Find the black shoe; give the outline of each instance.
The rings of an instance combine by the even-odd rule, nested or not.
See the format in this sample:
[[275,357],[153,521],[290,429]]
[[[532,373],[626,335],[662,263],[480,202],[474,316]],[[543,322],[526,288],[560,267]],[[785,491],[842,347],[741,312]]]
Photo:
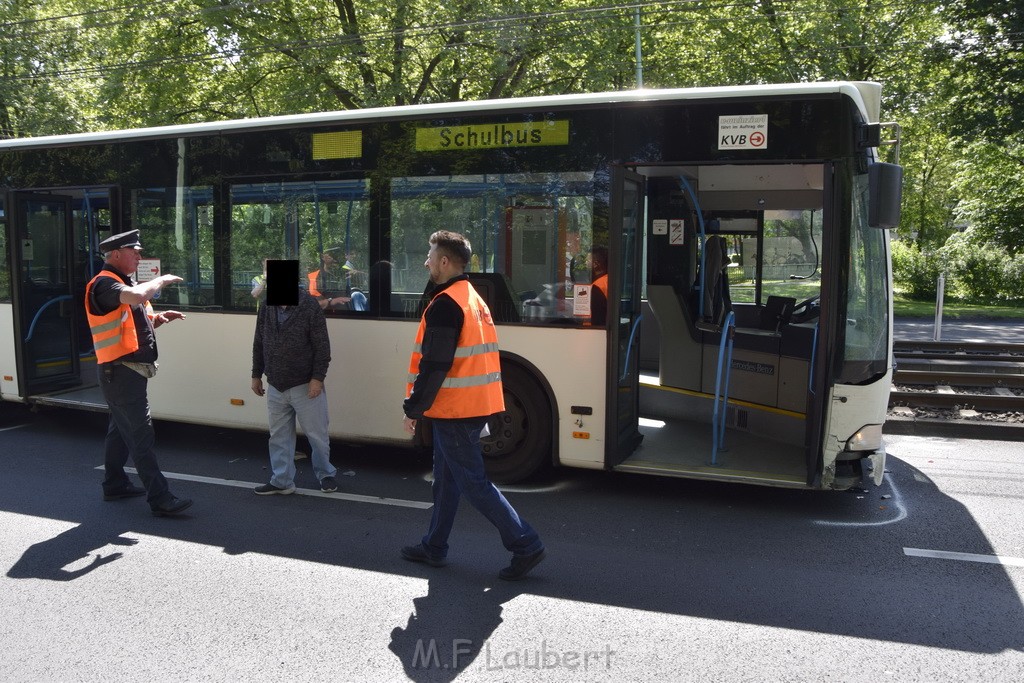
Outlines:
[[409,561],[423,563],[433,567],[444,567],[448,561],[444,558],[436,558],[429,556],[421,544],[419,545],[401,547],[401,554],[403,558]]
[[294,484],[286,488],[278,487],[268,482],[267,484],[256,487],[253,490],[256,495],[271,495],[275,494],[288,495],[293,493],[296,491]]
[[330,476],[327,476],[320,480],[321,491],[326,493],[335,492],[337,489],[337,484],[335,478]]
[[129,484],[123,488],[110,492],[104,492],[103,497],[103,501],[112,501],[121,499],[141,496],[147,493],[146,489]]
[[522,579],[538,564],[545,558],[546,554],[543,548],[534,553],[527,555],[513,555],[510,566],[499,571],[499,578],[508,581],[513,581]]
[[191,506],[194,502],[190,499],[180,499],[172,495],[167,501],[162,504],[152,507],[152,514],[155,516],[174,516],[179,514]]

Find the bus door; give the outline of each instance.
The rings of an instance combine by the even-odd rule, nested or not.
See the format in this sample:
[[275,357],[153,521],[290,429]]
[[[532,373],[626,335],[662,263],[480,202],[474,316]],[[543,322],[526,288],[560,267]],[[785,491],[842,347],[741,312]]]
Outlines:
[[13,278],[17,344],[21,382],[20,393],[25,396],[52,391],[79,384],[79,362],[76,332],[77,314],[73,297],[71,273],[73,254],[72,217],[72,199],[66,196],[16,193],[13,200],[12,225],[14,271],[18,276]]
[[613,167],[609,214],[609,264],[607,330],[607,376],[606,444],[605,464],[609,467],[619,464],[635,450],[642,438],[638,430],[639,408],[639,329],[641,305],[640,279],[645,191],[644,177],[620,167]]

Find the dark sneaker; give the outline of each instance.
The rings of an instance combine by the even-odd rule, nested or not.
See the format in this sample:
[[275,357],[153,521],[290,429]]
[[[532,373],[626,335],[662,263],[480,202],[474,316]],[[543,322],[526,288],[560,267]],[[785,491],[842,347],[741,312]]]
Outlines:
[[336,481],[334,477],[328,476],[320,480],[321,491],[326,493],[335,492],[337,489],[337,485]]
[[168,500],[161,504],[152,507],[152,514],[155,516],[174,516],[180,514],[194,503],[191,499],[180,499],[172,495]]
[[401,554],[403,558],[409,561],[423,563],[433,567],[444,567],[448,561],[444,558],[436,558],[429,556],[422,545],[418,545],[401,547]]
[[146,489],[130,484],[123,488],[109,492],[104,492],[103,497],[103,501],[111,501],[140,496],[144,495],[147,493]]
[[513,555],[510,566],[499,571],[499,578],[508,581],[513,581],[522,579],[538,564],[545,558],[546,554],[543,548],[534,553],[527,555]]
[[278,487],[268,482],[267,484],[253,488],[254,493],[258,495],[270,495],[277,494],[286,495],[291,494],[296,490],[294,485],[287,487]]

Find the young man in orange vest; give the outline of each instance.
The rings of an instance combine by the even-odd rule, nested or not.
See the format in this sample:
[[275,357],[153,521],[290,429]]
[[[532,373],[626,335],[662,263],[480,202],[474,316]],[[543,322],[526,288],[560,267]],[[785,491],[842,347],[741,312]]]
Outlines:
[[450,534],[461,495],[497,527],[504,545],[512,554],[511,565],[499,571],[499,579],[520,580],[544,558],[546,552],[537,532],[523,520],[486,476],[479,440],[490,416],[504,411],[497,336],[490,312],[463,272],[471,257],[470,242],[459,233],[440,231],[430,236],[430,248],[425,265],[435,286],[432,299],[423,314],[410,364],[404,423],[405,430],[414,435],[418,419],[430,417],[433,435],[433,514],[428,531],[420,544],[401,548],[402,558],[436,567],[445,566]]
[[[108,501],[145,495],[155,516],[176,516],[193,504],[191,500],[178,498],[170,492],[166,479],[159,468],[153,448],[155,439],[147,396],[148,379],[156,373],[157,350],[154,329],[168,322],[185,318],[185,314],[169,310],[156,314],[149,302],[165,286],[183,281],[180,277],[168,274],[145,283],[136,284],[131,276],[137,269],[141,256],[138,229],[111,236],[99,245],[105,256],[104,268],[86,285],[85,306],[96,353],[99,381],[111,414],[105,444],[105,478],[103,483],[104,499]],[[146,488],[134,487],[124,469],[130,455]]]

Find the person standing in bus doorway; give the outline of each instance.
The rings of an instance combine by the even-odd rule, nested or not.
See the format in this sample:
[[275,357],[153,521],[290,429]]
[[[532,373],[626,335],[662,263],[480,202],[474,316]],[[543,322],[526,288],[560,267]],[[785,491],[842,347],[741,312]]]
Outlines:
[[[253,341],[251,387],[256,396],[267,396],[269,431],[269,455],[273,475],[268,483],[254,488],[256,495],[290,494],[294,492],[296,468],[294,462],[297,420],[310,444],[312,464],[322,492],[336,492],[336,468],[330,463],[330,450],[328,405],[324,382],[331,358],[329,340],[324,313],[315,299],[297,285],[293,278],[289,286],[297,288],[296,305],[272,305],[277,296],[268,296],[268,303],[260,307]],[[268,284],[272,292],[278,286],[270,273]],[[264,373],[268,379],[265,389],[262,378]]]
[[345,308],[350,300],[346,272],[343,266],[339,264],[339,257],[343,252],[342,247],[334,247],[324,251],[320,257],[320,268],[307,274],[309,294],[319,303],[322,310],[336,310]]
[[[145,495],[154,515],[161,516],[178,515],[192,505],[192,500],[178,498],[170,492],[168,484],[158,465],[154,450],[155,437],[147,395],[148,379],[155,375],[158,355],[154,329],[171,321],[186,319],[184,314],[171,310],[155,313],[149,301],[165,286],[181,282],[183,278],[167,274],[145,283],[136,284],[130,275],[137,271],[142,247],[137,229],[111,236],[99,245],[105,259],[104,268],[86,285],[85,308],[95,348],[100,385],[110,411],[110,418],[105,443],[105,478],[103,482],[103,499],[109,501]],[[140,488],[132,484],[124,468],[130,456],[145,487]]]
[[608,248],[603,246],[593,246],[588,253],[587,264],[591,271],[592,285],[590,295],[590,303],[591,313],[590,322],[594,325],[605,325],[607,320],[608,296]]
[[545,548],[536,531],[524,521],[486,476],[479,441],[491,415],[504,411],[497,335],[489,309],[463,273],[472,256],[470,242],[459,233],[439,231],[431,235],[429,252],[425,265],[436,288],[422,316],[409,369],[410,376],[404,407],[404,428],[414,435],[419,419],[430,417],[433,435],[433,513],[427,533],[418,545],[402,547],[402,558],[436,567],[446,565],[449,537],[462,495],[498,529],[504,547],[512,553],[511,564],[498,573],[502,580],[519,580],[545,558]]

